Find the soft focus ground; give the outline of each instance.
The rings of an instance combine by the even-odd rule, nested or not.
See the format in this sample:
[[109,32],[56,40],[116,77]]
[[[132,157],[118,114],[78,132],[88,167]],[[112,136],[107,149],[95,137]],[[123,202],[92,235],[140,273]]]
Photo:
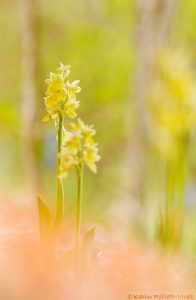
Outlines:
[[37,208],[20,206],[15,204],[9,204],[1,201],[0,208],[0,263],[1,267],[0,272],[0,299],[5,300],[35,300],[93,299],[114,300],[127,299],[128,294],[149,295],[160,294],[165,293],[169,294],[174,293],[193,294],[196,298],[196,288],[194,284],[196,269],[192,261],[180,255],[170,256],[163,256],[158,249],[142,244],[137,243],[133,240],[129,244],[115,237],[115,233],[97,227],[94,245],[102,249],[98,256],[93,256],[90,269],[83,287],[79,287],[76,283],[73,275],[71,250],[73,245],[74,232],[67,222],[64,227],[58,247],[55,263],[47,259],[46,253],[41,250],[38,233]]

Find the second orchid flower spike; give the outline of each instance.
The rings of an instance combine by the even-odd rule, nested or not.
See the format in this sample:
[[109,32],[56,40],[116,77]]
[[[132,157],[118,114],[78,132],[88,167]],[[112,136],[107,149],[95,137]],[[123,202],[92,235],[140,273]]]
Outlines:
[[96,163],[101,159],[98,153],[98,147],[93,137],[97,133],[91,124],[91,126],[85,124],[82,120],[78,118],[76,122],[69,125],[69,130],[64,130],[63,139],[63,147],[61,157],[61,161],[60,176],[64,178],[72,167],[76,167],[77,168],[81,166],[87,165],[92,172],[97,173]]

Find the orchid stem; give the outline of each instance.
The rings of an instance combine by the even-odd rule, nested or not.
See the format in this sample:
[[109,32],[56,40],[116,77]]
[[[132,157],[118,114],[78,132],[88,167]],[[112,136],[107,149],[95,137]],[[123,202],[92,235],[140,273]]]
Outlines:
[[64,211],[64,194],[62,180],[63,179],[59,178],[60,173],[61,159],[62,147],[63,129],[63,125],[64,119],[61,113],[59,113],[59,120],[57,136],[58,140],[57,156],[58,154],[57,163],[57,197],[56,210],[55,225],[55,229],[57,233],[60,229],[62,222]]
[[79,251],[81,235],[81,209],[82,201],[83,183],[83,166],[81,165],[79,165],[77,169],[78,188],[77,199],[77,204],[76,221],[76,252],[78,252]]

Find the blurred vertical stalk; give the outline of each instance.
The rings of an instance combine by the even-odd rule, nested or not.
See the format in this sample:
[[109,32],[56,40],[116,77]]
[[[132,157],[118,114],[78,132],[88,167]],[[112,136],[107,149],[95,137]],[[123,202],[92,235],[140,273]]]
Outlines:
[[152,26],[153,10],[152,1],[147,0],[141,1],[137,0],[136,5],[137,3],[136,9],[138,16],[138,22],[136,26],[135,36],[136,40],[136,47],[135,51],[136,55],[136,70],[133,81],[130,85],[135,87],[131,91],[129,98],[132,98],[134,102],[129,100],[128,105],[128,109],[126,110],[125,127],[130,129],[131,125],[131,120],[130,116],[133,109],[134,129],[131,137],[128,141],[128,159],[130,160],[129,164],[131,167],[131,178],[135,179],[131,182],[131,189],[134,199],[140,203],[142,203],[145,181],[145,170],[147,143],[147,131],[148,125],[147,110],[145,104],[145,99],[151,78],[151,65],[153,49],[153,30]]
[[127,116],[125,119],[126,121],[126,128],[130,128],[130,115],[133,108],[134,112],[135,122],[134,133],[134,140],[130,140],[128,144],[128,156],[132,152],[133,157],[131,161],[135,167],[133,167],[135,183],[133,189],[136,195],[136,199],[142,202],[145,179],[144,175],[146,163],[148,139],[148,130],[149,126],[148,115],[148,111],[146,105],[146,98],[153,79],[153,63],[159,48],[168,43],[170,38],[176,11],[179,0],[136,0],[136,9],[138,16],[138,21],[135,32],[136,44],[136,72],[134,78],[134,84],[132,83],[134,87],[130,94],[129,98],[133,98],[134,102],[134,108],[130,100],[128,103],[128,108],[126,112]]
[[174,250],[179,248],[182,240],[183,227],[184,209],[184,197],[186,184],[187,162],[186,160],[188,147],[188,137],[183,135],[179,137],[178,145],[176,150],[177,152],[175,157],[172,161],[170,160],[167,161],[167,167],[166,180],[167,186],[166,201],[166,205],[165,209],[163,213],[163,217],[161,225],[161,232],[160,238],[161,242],[165,248],[170,248]]
[[[133,80],[131,77],[130,92],[129,99],[126,111],[125,124],[125,128],[128,129],[127,135],[129,135],[127,147],[126,164],[130,165],[128,178],[131,178],[130,189],[134,199],[138,202],[140,211],[136,214],[142,216],[141,212],[145,196],[146,181],[149,164],[148,159],[150,150],[149,135],[149,121],[148,110],[146,104],[146,99],[154,77],[153,71],[153,64],[157,53],[162,46],[169,43],[173,26],[175,19],[176,9],[180,0],[137,0],[136,3],[137,22],[135,32],[136,48],[135,46],[136,64],[136,70]],[[130,135],[130,130],[133,120],[134,118],[134,127],[132,132]]]
[[37,96],[38,93],[37,86],[38,55],[38,40],[39,42],[38,32],[39,28],[37,27],[38,23],[39,4],[39,0],[21,0],[21,21],[22,43],[22,93],[21,116],[22,136],[23,152],[24,166],[28,181],[32,187],[32,193],[37,194],[38,189],[40,192],[40,173],[37,154],[37,148],[38,142],[36,134],[36,120],[38,113]]

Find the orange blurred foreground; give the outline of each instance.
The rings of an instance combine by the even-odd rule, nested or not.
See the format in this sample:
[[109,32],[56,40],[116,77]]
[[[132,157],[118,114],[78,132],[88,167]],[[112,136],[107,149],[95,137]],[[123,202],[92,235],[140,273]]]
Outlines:
[[161,299],[166,299],[167,294],[175,294],[174,298],[170,295],[170,299],[176,299],[176,293],[180,297],[185,297],[189,295],[196,297],[196,290],[194,286],[194,281],[195,269],[191,262],[178,257],[165,258],[161,256],[157,250],[134,244],[129,246],[110,240],[107,235],[96,233],[95,244],[103,250],[99,256],[93,256],[89,270],[83,282],[77,283],[74,277],[73,266],[73,256],[71,251],[73,243],[72,231],[64,230],[54,260],[48,259],[49,255],[41,248],[39,240],[38,227],[37,212],[36,208],[26,208],[14,205],[0,204],[0,300],[56,300],[75,299],[98,300],[143,299],[153,299],[155,293]]

